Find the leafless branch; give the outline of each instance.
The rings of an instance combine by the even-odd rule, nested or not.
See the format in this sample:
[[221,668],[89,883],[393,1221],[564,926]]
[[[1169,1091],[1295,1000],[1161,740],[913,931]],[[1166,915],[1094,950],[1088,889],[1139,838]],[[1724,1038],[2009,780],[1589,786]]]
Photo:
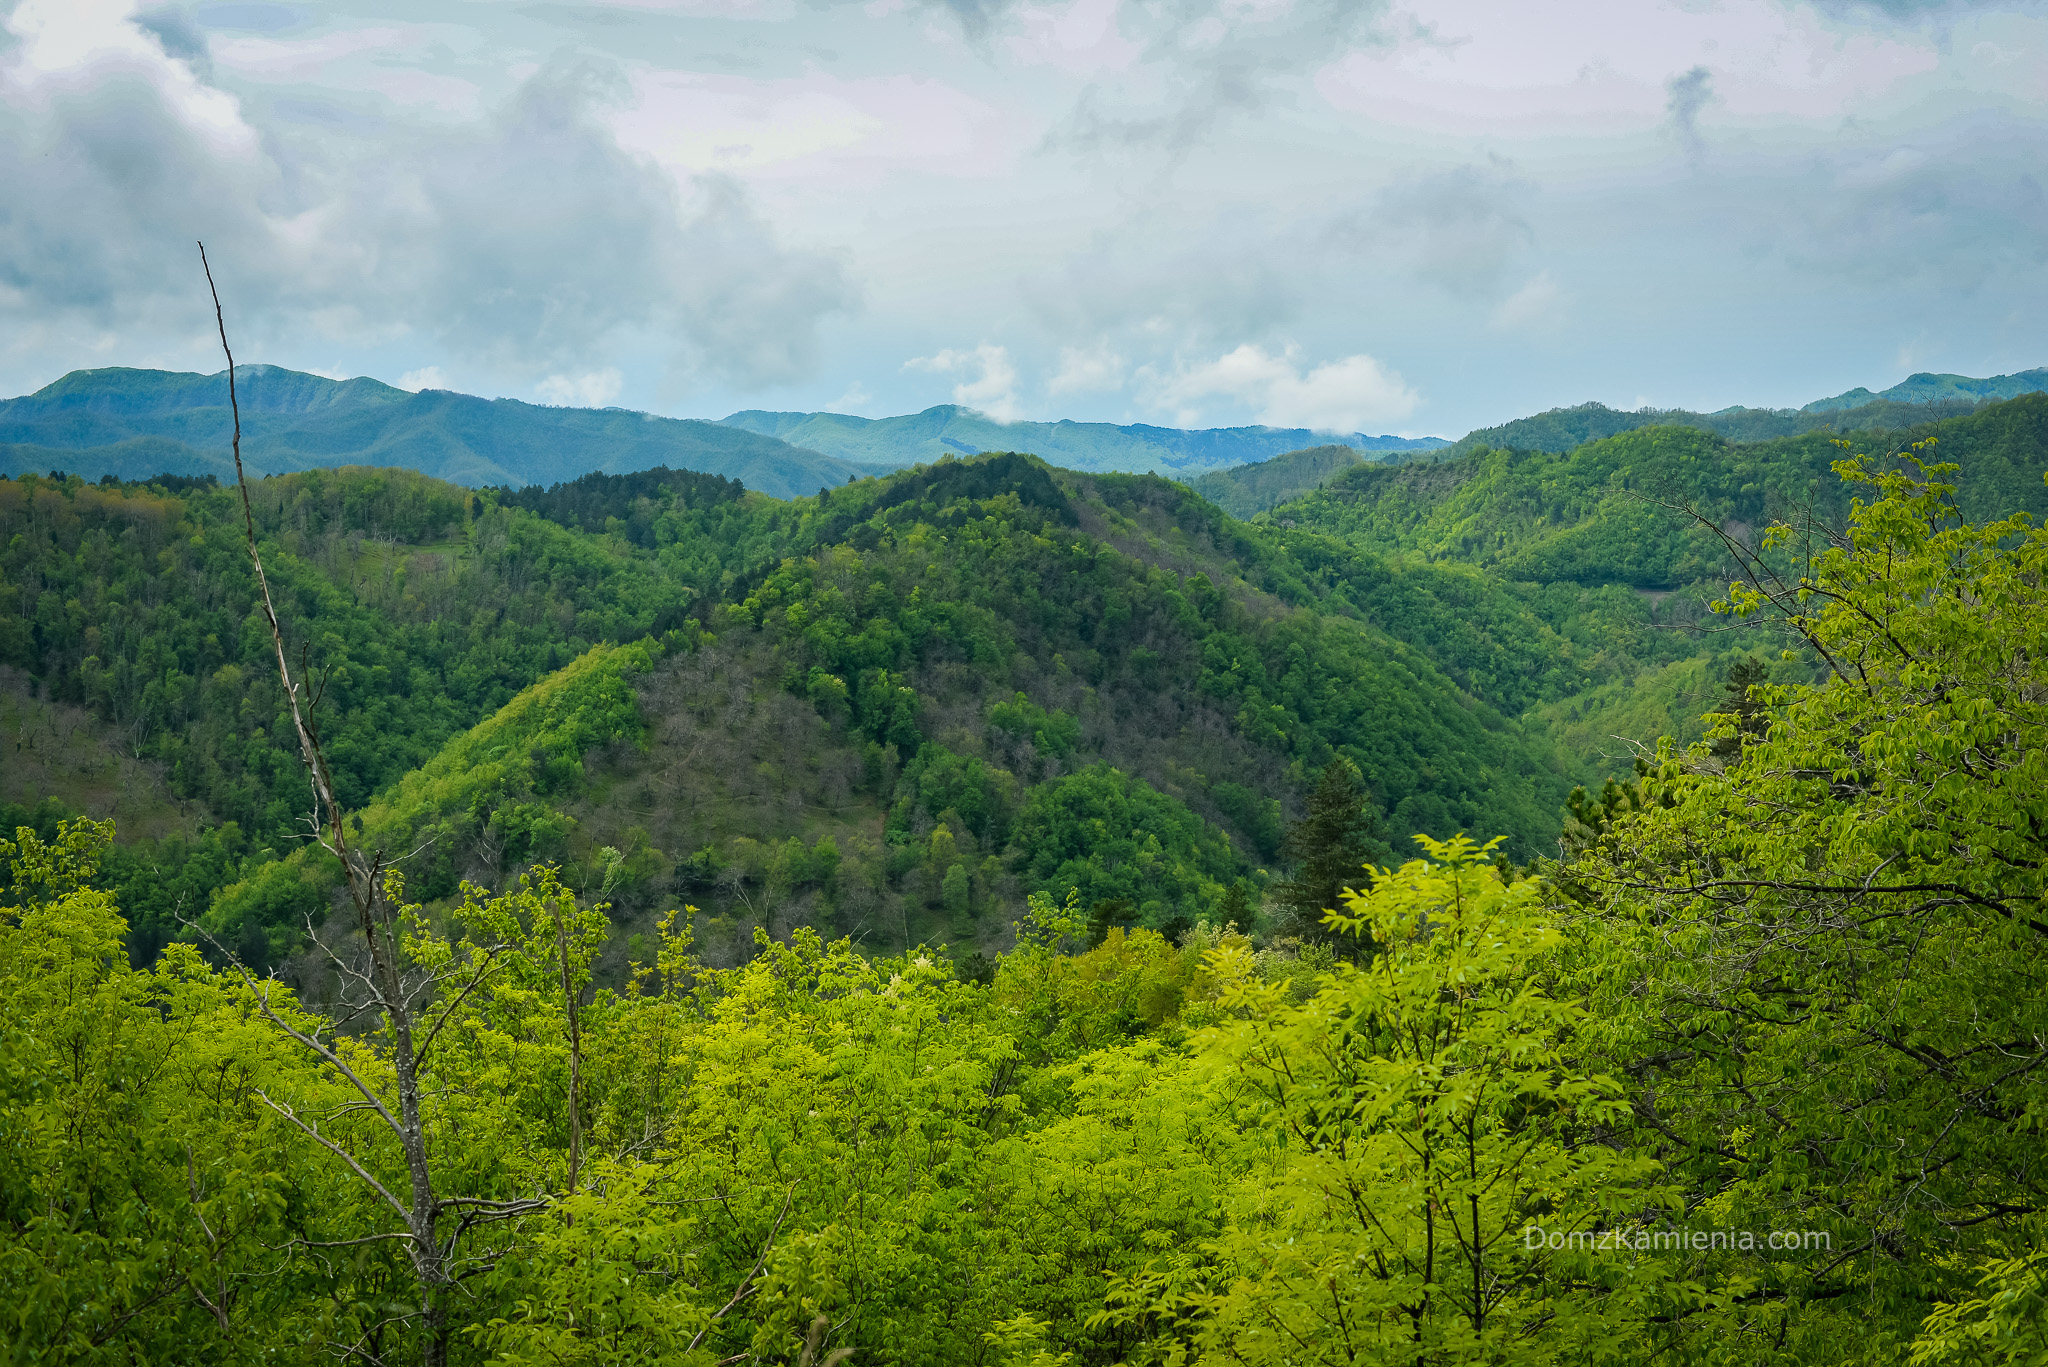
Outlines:
[[780,1211],[753,1267],[737,1286],[731,1298],[695,1335],[688,1346],[688,1351],[696,1351],[713,1327],[752,1293],[755,1280],[761,1271],[790,1207],[795,1189],[794,1183],[786,1194]]

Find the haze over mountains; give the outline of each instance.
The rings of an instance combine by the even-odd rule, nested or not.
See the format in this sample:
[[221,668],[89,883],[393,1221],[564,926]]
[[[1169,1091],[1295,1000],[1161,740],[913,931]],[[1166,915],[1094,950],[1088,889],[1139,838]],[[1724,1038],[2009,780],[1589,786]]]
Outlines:
[[991,451],[1026,450],[1062,468],[1182,476],[1266,460],[1281,454],[1331,442],[1373,453],[1427,451],[1449,446],[1448,438],[1320,434],[1305,428],[1244,427],[1190,430],[1154,426],[1065,421],[1001,423],[971,408],[941,404],[913,415],[875,419],[832,413],[781,413],[752,410],[731,414],[723,423],[845,459],[890,467]]

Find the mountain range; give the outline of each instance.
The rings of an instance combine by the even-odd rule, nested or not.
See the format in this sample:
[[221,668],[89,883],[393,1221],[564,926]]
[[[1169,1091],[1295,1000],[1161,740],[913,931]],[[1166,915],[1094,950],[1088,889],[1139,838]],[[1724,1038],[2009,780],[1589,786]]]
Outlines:
[[[1406,1337],[1414,1278],[1391,1300],[1324,1193],[1349,1180],[1412,1251],[1416,1211],[1509,1173],[1482,1226],[1509,1235],[1534,1210],[1639,1232],[1683,1219],[1919,1239],[1944,1280],[1911,1285],[1873,1258],[1888,1283],[1819,1285],[1794,1261],[1664,1263],[1687,1289],[1561,1274],[1599,1294],[1574,1308],[1618,1360],[1705,1360],[1786,1312],[1766,1298],[1709,1321],[1694,1288],[1785,1288],[1841,1318],[1796,1326],[1786,1367],[1855,1367],[1872,1305],[1893,1344],[1983,1283],[1952,1237],[2028,1188],[2048,979],[2028,917],[2040,903],[2043,537],[2016,524],[1951,536],[1898,453],[1933,437],[1963,519],[2048,514],[2048,393],[1925,422],[1930,405],[1876,402],[1914,425],[1859,434],[1860,472],[1824,430],[1746,443],[1684,423],[1651,424],[1570,449],[1361,454],[1340,444],[1183,480],[1059,468],[1027,453],[970,454],[778,498],[716,474],[659,469],[481,489],[365,464],[282,472],[239,491],[197,479],[0,478],[0,1153],[0,1269],[12,1342],[109,1340],[106,1360],[300,1363],[327,1326],[392,1325],[396,1143],[371,1130],[400,1033],[355,1010],[364,921],[331,857],[305,839],[309,786],[279,660],[297,660],[337,832],[380,863],[415,1016],[431,1161],[530,1223],[493,1223],[495,1270],[461,1285],[462,1361],[591,1362],[619,1339],[665,1359],[745,1302],[723,1360],[810,1361],[839,1304],[865,1364],[1164,1361],[1098,1311],[1106,1279],[1161,1277],[1160,1319],[1244,1295],[1246,1324],[1323,1324],[1219,1260],[1327,1272]],[[1720,613],[1734,554],[1835,597],[1818,619]],[[1840,528],[1873,473],[1904,470],[1843,553],[1760,535],[1779,516]],[[252,400],[267,454],[317,455],[312,384],[271,428],[267,374]],[[82,400],[21,421],[84,442],[135,431],[119,403]],[[1439,1119],[1478,1072],[1507,1078],[1475,1151]],[[1239,521],[1195,489],[1228,473],[1229,492],[1264,502],[1303,480],[1319,486]],[[1329,1123],[1328,1099],[1392,1080],[1400,1105]],[[1970,1163],[1962,1180],[1899,1219],[1900,1191]],[[1619,1303],[1653,1320],[1638,1344],[1592,1316]],[[123,436],[204,453],[216,414],[175,435]],[[1331,1133],[1366,1157],[1346,1168],[1297,1142]],[[332,407],[406,411],[413,401],[359,388]],[[1525,1337],[1531,1361],[1588,1361],[1586,1351]],[[1986,1257],[2028,1247],[2019,1226],[1979,1236]],[[1870,1169],[1874,1116],[1898,1162]],[[1600,1103],[1539,1132],[1573,1094]],[[487,1206],[447,1198],[447,1227]]]
[[877,419],[840,414],[743,411],[721,420],[726,424],[848,460],[891,468],[990,451],[1026,450],[1060,467],[1080,470],[1162,474],[1178,478],[1263,460],[1329,442],[1372,453],[1430,451],[1451,445],[1446,438],[1319,434],[1308,429],[1259,426],[1189,430],[1154,426],[1074,422],[999,422],[971,408],[942,404],[916,414]]
[[[592,471],[623,473],[665,465],[735,478],[764,493],[785,499],[843,483],[860,470],[847,462],[741,429],[702,420],[668,418],[620,409],[559,408],[431,390],[412,393],[364,377],[341,381],[259,364],[237,370],[245,462],[252,471],[269,474],[345,465],[403,467],[469,487],[561,482]],[[229,440],[232,429],[227,376],[111,368],[72,372],[34,394],[0,402],[0,475],[61,469],[93,479],[108,475],[132,481],[160,473],[233,479]]]
[[[1644,408],[1631,413],[1588,402],[1473,431],[1457,441],[1355,433],[1335,438],[1306,429],[1257,426],[1197,430],[1068,421],[1003,423],[957,404],[879,420],[842,414],[742,411],[719,421],[671,418],[622,409],[562,408],[434,390],[411,392],[367,378],[340,380],[257,364],[239,371],[245,464],[260,475],[350,465],[406,468],[467,487],[562,484],[592,472],[622,474],[663,467],[722,476],[779,499],[808,495],[865,475],[993,451],[1027,451],[1056,466],[1088,472],[1155,473],[1186,482],[1239,517],[1270,508],[1359,463],[1397,464],[1490,449],[1566,452],[1590,441],[1652,426],[1688,426],[1736,441],[1761,441],[1813,432],[1908,428],[1972,412],[1984,404],[2048,388],[2048,367],[1983,379],[1922,372],[1880,393],[1858,388],[1796,409],[1731,408],[1709,413]],[[31,395],[0,401],[0,476],[63,470],[86,478],[232,477],[227,376],[107,367],[71,373]]]

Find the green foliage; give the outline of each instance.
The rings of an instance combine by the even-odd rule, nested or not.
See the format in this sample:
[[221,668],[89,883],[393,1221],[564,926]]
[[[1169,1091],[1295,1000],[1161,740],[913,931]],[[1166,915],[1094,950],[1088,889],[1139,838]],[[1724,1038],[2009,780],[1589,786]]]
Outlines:
[[615,532],[637,546],[651,550],[659,541],[657,529],[664,517],[738,500],[745,492],[740,482],[719,476],[659,467],[627,474],[592,473],[544,488],[537,484],[516,490],[500,489],[491,491],[499,506],[524,508],[557,523],[591,533]]
[[1226,836],[1144,782],[1100,763],[1033,788],[1018,818],[1015,841],[1027,858],[1021,870],[1031,886],[1061,900],[1076,895],[1086,904],[1121,899],[1135,906],[1146,925],[1157,928],[1179,913],[1189,919],[1212,908],[1222,895],[1222,883],[1241,868]]
[[1825,1231],[1838,1255],[1819,1267],[1729,1258],[1720,1273],[1768,1288],[1768,1301],[1699,1320],[1698,1342],[1785,1343],[1812,1362],[1898,1356],[1931,1309],[1926,1360],[1991,1360],[2023,1340],[2029,1257],[2038,1256],[2044,1061],[2042,944],[2048,928],[2040,831],[2048,824],[2048,723],[2042,678],[2048,536],[2023,516],[1974,527],[1963,520],[1941,467],[1907,457],[1902,471],[1855,459],[1838,465],[1851,486],[1878,496],[1856,508],[1848,537],[1810,559],[1783,585],[1737,585],[1723,607],[1737,615],[1775,615],[1830,666],[1819,684],[1750,682],[1701,745],[1664,749],[1640,788],[1568,874],[1584,920],[1572,939],[1608,1055],[1635,1074],[1636,1105],[1694,1204],[1730,1224]]
[[[932,739],[965,756],[969,748],[930,732],[933,716],[959,703],[970,675],[1000,700],[980,704],[982,741],[1028,782],[1088,751],[1128,772],[1139,767],[1134,724],[1171,735],[1197,705],[1233,736],[1229,750],[1200,756],[1205,786],[1270,774],[1252,754],[1319,767],[1339,749],[1382,791],[1396,826],[1448,834],[1462,827],[1504,829],[1532,845],[1548,822],[1549,782],[1507,720],[1460,697],[1426,657],[1352,621],[1333,620],[1287,549],[1241,532],[1185,489],[1159,479],[1105,476],[1071,486],[1026,457],[1001,456],[941,465],[832,495],[834,515],[815,530],[841,543],[781,564],[712,620],[718,629],[753,628],[781,654],[792,687],[823,674],[847,683],[851,731],[909,756]],[[1149,561],[1139,533],[1161,519],[1208,567],[1177,574]],[[1245,599],[1265,586],[1284,587],[1301,607],[1277,615]],[[1120,530],[1114,542],[1073,532],[1077,505]],[[1267,812],[1241,801],[1236,811],[1264,828]]]
[[[320,701],[316,713],[341,801],[356,809],[529,686],[604,641],[634,640],[679,620],[688,591],[636,570],[629,557],[525,513],[487,510],[468,523],[462,493],[403,472],[343,471],[268,480],[254,490],[267,565],[292,644],[303,644]],[[124,734],[136,752],[164,764],[173,788],[241,827],[256,842],[283,847],[299,837],[306,785],[277,681],[272,645],[258,617],[239,507],[229,491],[193,490],[180,499],[138,488],[105,489],[34,479],[0,482],[0,582],[11,589],[25,626],[7,660],[45,681],[52,696],[88,706]],[[373,538],[431,537],[430,544]]]
[[1278,799],[1264,798],[1243,785],[1223,780],[1212,785],[1208,794],[1216,806],[1237,828],[1246,834],[1259,857],[1269,860],[1279,854],[1285,835],[1281,805]]
[[1475,430],[1447,449],[1452,457],[1473,450],[1503,448],[1564,452],[1586,443],[1648,426],[1686,426],[1738,441],[1761,441],[1823,431],[1863,431],[1905,428],[1971,413],[1986,397],[2010,398],[2028,391],[2024,384],[2007,387],[1964,381],[1986,387],[1972,391],[1955,386],[1901,384],[1881,397],[1862,390],[1807,405],[1799,410],[1736,408],[1710,413],[1645,408],[1634,411],[1617,411],[1595,402],[1554,410],[1493,427]]
[[[1848,493],[1830,468],[1837,453],[1823,433],[1741,444],[1695,428],[1655,424],[1541,451],[1479,449],[1451,460],[1355,468],[1258,520],[1308,572],[1308,582],[1429,656],[1463,687],[1514,714],[1535,711],[1559,743],[1561,758],[1575,776],[1596,781],[1613,765],[1616,736],[1648,745],[1663,733],[1693,740],[1711,691],[1702,686],[1754,643],[1755,631],[1731,638],[1700,633],[1701,608],[1736,572],[1728,541],[1747,547],[1773,517],[1840,527],[1849,514]],[[1873,432],[1874,450],[1894,453],[1914,435],[1936,435],[1968,472],[1957,493],[1963,515],[1983,523],[2020,511],[2047,514],[2048,395],[2029,395],[1909,434]],[[1781,573],[1794,549],[1788,542],[1770,554]]]
[[[320,985],[287,932],[328,903],[334,870],[232,827],[126,845],[50,803],[11,810],[0,904],[0,1345],[22,1362],[450,1361],[456,1364],[830,1362],[982,1364],[2012,1364],[2042,1358],[2048,797],[2048,535],[2022,516],[1972,526],[1961,496],[1912,453],[1839,467],[1863,502],[1836,544],[1769,532],[1760,574],[1722,604],[1811,657],[1636,653],[1606,672],[1570,655],[1525,685],[1554,725],[1600,725],[1634,667],[1652,696],[1708,712],[1707,735],[1569,799],[1560,859],[1518,873],[1503,843],[1448,836],[1354,895],[1366,787],[1388,794],[1395,829],[1528,812],[1538,752],[1386,622],[1491,680],[1637,600],[1626,588],[1503,584],[1476,566],[1417,566],[1295,527],[1239,525],[1159,479],[1076,479],[1018,457],[951,463],[795,505],[651,498],[597,533],[352,474],[268,488],[263,517],[311,634],[360,619],[317,562],[360,527],[463,525],[471,555],[516,532],[576,565],[628,566],[724,597],[659,642],[592,646],[437,741],[435,754],[358,806],[362,845],[428,849],[388,877],[415,1040],[175,943],[141,952],[197,890],[241,880],[206,912],[210,954]],[[10,485],[55,557],[18,642],[61,650],[80,565],[122,565],[149,612],[151,574],[209,536],[207,491],[104,490]],[[754,820],[658,852],[647,826],[675,796],[643,766],[668,739],[690,766],[705,732],[658,730],[682,707],[707,731],[755,707],[793,736],[771,781],[834,824]],[[1633,526],[1598,488],[1498,459],[1472,505],[1529,513],[1526,528],[1466,548],[1497,568],[1536,546],[1576,545],[1580,567]],[[685,896],[755,897],[778,930],[799,910],[914,946],[887,959],[800,925],[703,962],[687,910],[612,926],[666,877]],[[1274,797],[1320,774],[1291,847],[1331,945],[1247,937],[1285,821]],[[398,1197],[417,1173],[389,1123],[406,1057],[417,1059],[431,1235]],[[1719,448],[1653,432],[1580,456],[1706,472]],[[1805,1230],[1821,1244],[1786,1253],[1676,1238],[1702,1229]],[[78,678],[115,700],[123,656],[102,643]],[[1578,497],[1579,543],[1534,513]],[[332,925],[322,938],[344,983],[358,947]],[[421,1238],[445,1250],[462,1290],[429,1278]],[[961,944],[916,947],[912,917]],[[994,910],[1022,900],[1007,953]]]
[[1022,693],[1017,693],[1012,700],[993,704],[989,711],[989,726],[1019,742],[1029,742],[1040,756],[1063,759],[1075,751],[1080,739],[1080,729],[1077,719],[1057,709],[1050,711],[1038,706]]
[[135,971],[122,951],[124,926],[112,898],[92,885],[112,834],[110,823],[66,822],[51,842],[24,828],[0,848],[10,867],[13,904],[0,907],[0,1303],[0,1337],[13,1361],[115,1362],[135,1359],[232,1362],[262,1361],[264,1343],[285,1345],[321,1335],[327,1312],[275,1251],[304,1229],[305,1211],[337,1202],[336,1185],[286,1143],[258,1091],[305,1073],[249,1015],[247,997],[213,974],[189,947],[178,946],[150,973]]
[[1550,993],[1541,969],[1561,939],[1532,881],[1501,882],[1486,845],[1421,841],[1431,858],[1380,875],[1329,919],[1333,929],[1382,948],[1366,965],[1336,964],[1313,997],[1298,1006],[1258,978],[1242,945],[1222,945],[1207,957],[1225,1021],[1204,1045],[1201,1066],[1218,1084],[1239,1087],[1267,1142],[1226,1199],[1224,1229],[1194,1249],[1168,1254],[1139,1276],[1114,1276],[1103,1321],[1146,1325],[1152,1332],[1141,1361],[1224,1363],[1575,1363],[1634,1360],[1648,1268],[1528,1240],[1533,1225],[1570,1235],[1655,1221],[1666,1203],[1653,1161],[1622,1156],[1591,1136],[1627,1115],[1619,1084],[1578,1065],[1571,1044],[1585,1012]]
[[1191,483],[1194,491],[1237,518],[1246,518],[1295,498],[1327,482],[1332,476],[1366,459],[1355,448],[1341,445],[1326,445],[1283,454],[1263,462],[1205,473]]
[[[599,646],[511,700],[491,718],[466,732],[359,814],[359,838],[393,852],[423,847],[440,857],[427,863],[421,888],[432,898],[455,892],[454,851],[480,848],[493,855],[485,870],[495,881],[523,864],[559,857],[573,822],[558,805],[581,789],[585,754],[606,745],[636,745],[642,738],[642,722],[631,680],[651,667],[660,649],[645,642],[622,647]],[[341,876],[338,864],[316,849],[301,848],[280,864],[263,865],[251,879],[222,889],[203,918],[210,929],[231,932],[252,921],[289,943],[309,915],[316,924]]]

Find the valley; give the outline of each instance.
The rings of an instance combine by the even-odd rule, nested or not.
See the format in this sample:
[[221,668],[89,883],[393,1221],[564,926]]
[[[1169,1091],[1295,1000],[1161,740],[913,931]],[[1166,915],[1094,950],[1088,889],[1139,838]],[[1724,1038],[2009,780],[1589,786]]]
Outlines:
[[[232,490],[205,476],[0,478],[0,718],[9,730],[0,824],[12,832],[0,972],[17,1018],[61,1022],[54,1039],[190,1062],[194,1038],[323,1114],[388,1173],[400,1160],[350,1091],[251,1012],[279,999],[363,1067],[408,1054],[363,1013],[365,924],[390,926],[432,1020],[430,1181],[526,1212],[524,1189],[563,1186],[579,1222],[465,1226],[528,1297],[520,1318],[477,1329],[512,1360],[636,1306],[628,1341],[681,1347],[719,1330],[707,1290],[668,1273],[598,1301],[554,1278],[598,1255],[561,1237],[675,1241],[730,1286],[775,1248],[781,1269],[748,1334],[835,1334],[893,1361],[1025,1362],[1040,1343],[1106,1367],[1179,1334],[1250,1341],[1267,1306],[1316,1315],[1319,1295],[1260,1263],[1271,1164],[1323,1163],[1282,1144],[1263,1158],[1231,1114],[1314,1116],[1325,1065],[1407,1077],[1412,1025],[1457,1002],[1446,1045],[1490,1077],[1537,1049],[1568,1100],[1548,1119],[1490,1111],[1479,1162],[1503,1240],[1540,1180],[1549,1203],[1742,1201],[1745,1218],[1853,1233],[1890,1199],[1842,1179],[1851,1207],[1726,1176],[1720,1135],[1759,1105],[1713,1081],[1739,1057],[1777,1093],[1805,1097],[1808,1053],[1865,1047],[1795,1020],[1701,1047],[1732,993],[1860,992],[1859,945],[1781,961],[1772,930],[1698,893],[1697,842],[1783,897],[1823,896],[1836,926],[1873,895],[1932,935],[1977,942],[1910,897],[1932,878],[1998,908],[2038,897],[1968,852],[2025,838],[1993,811],[2040,753],[2037,697],[1970,662],[2036,658],[2039,519],[2048,509],[2048,395],[2027,394],[1906,429],[1856,432],[1860,464],[1822,432],[1744,443],[1692,425],[1644,425],[1555,452],[1491,448],[1376,459],[1325,446],[1182,483],[1153,474],[1067,469],[1018,451],[941,458],[777,499],[725,474],[659,467],[508,488],[352,465],[267,474],[249,487],[257,544],[353,846],[379,858],[387,922],[362,922],[340,862],[307,840],[308,789]],[[1704,1352],[1754,1331],[1704,1285],[1774,1277],[1784,1299],[1767,1328],[1822,1363],[1843,1288],[1901,1298],[1894,1325],[1917,1323],[1941,1226],[1914,1208],[1891,1264],[1647,1263],[1608,1291],[1542,1254],[1522,1257],[1532,1306],[1567,1304],[1654,1352]],[[244,1259],[292,1225],[341,1239],[383,1217],[243,1090],[208,1162],[318,1196],[319,1215],[253,1215],[209,1246]],[[1422,1128],[1389,1118],[1346,1132],[1397,1145],[1370,1180],[1465,1188],[1400,1153],[1449,1154],[1429,1109],[1467,1107],[1421,1071],[1404,1083]],[[2028,1143],[1981,1124],[1937,1200],[1988,1210],[2028,1178]],[[2025,1015],[2026,946],[1974,949],[1969,974],[1895,979]],[[1835,1144],[1871,1088],[1928,1084],[1871,1053],[1803,1131]],[[1629,1068],[1648,1040],[1692,1105],[1669,1118],[1579,1055]],[[1904,754],[1969,725],[1981,793],[1960,799]],[[1295,1239],[1338,1258],[1411,1234],[1290,1214]],[[1949,681],[1902,712],[1884,632],[1904,632]],[[1789,745],[1846,747],[1897,772],[1820,789]],[[179,1071],[144,1070],[153,1127],[216,1113]],[[315,1259],[303,1274],[335,1289],[365,1343],[368,1285]],[[1161,1277],[1207,1278],[1210,1312],[1175,1329]],[[174,1295],[136,1323],[210,1344],[219,1317],[187,1318]],[[222,1263],[219,1283],[295,1315],[304,1302]],[[95,1161],[168,1183],[170,1168],[93,1138]],[[970,1266],[964,1329],[924,1280]],[[1626,1150],[1576,1141],[1574,1123],[1648,1126]],[[436,1305],[424,1274],[372,1260],[367,1276]],[[1875,892],[1801,883],[1814,863],[1856,871]],[[50,1265],[88,1276],[107,1256],[35,1245]],[[1952,1143],[1932,1111],[1913,1119],[1914,1153]],[[703,1202],[733,1211],[732,1226],[662,1223]],[[1156,1249],[1195,1237],[1215,1266],[1162,1262]],[[1934,457],[1956,461],[1952,502],[1919,481]],[[239,1343],[343,1332],[237,1324]],[[1882,871],[1910,858],[1935,870],[1892,892]],[[1913,794],[1904,827],[1865,793]],[[1814,612],[1772,575],[1827,589]],[[74,981],[102,995],[74,1008],[51,993]],[[1690,1307],[1674,1325],[1627,1298]]]

